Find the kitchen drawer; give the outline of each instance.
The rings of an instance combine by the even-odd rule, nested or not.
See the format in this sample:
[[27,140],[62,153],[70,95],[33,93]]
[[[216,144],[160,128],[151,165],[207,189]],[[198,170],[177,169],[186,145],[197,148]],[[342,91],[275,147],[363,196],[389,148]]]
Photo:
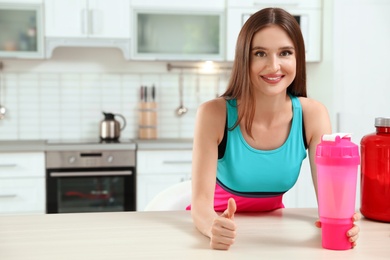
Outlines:
[[44,152],[19,153],[17,152],[15,153],[0,153],[0,178],[29,177],[45,177],[45,163]]
[[171,174],[176,173],[191,173],[192,150],[158,150],[154,151],[137,151],[137,170],[138,174],[142,174],[167,173]]
[[45,213],[45,178],[39,178],[9,179],[1,179],[0,184],[0,214],[28,213]]

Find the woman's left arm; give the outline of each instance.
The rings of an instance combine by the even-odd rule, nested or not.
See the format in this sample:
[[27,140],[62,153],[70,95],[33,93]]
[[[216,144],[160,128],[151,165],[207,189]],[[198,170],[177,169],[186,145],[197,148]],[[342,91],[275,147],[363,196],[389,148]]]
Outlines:
[[[321,142],[322,135],[327,134],[331,134],[332,130],[329,116],[327,110],[325,106],[319,102],[309,98],[300,98],[302,106],[305,129],[308,147],[308,151],[311,171],[314,188],[315,188],[316,196],[318,196],[317,191],[317,173],[315,161],[315,154],[317,145]],[[356,246],[356,242],[358,238],[360,229],[356,224],[346,233],[353,247]],[[353,222],[358,221],[361,217],[360,213],[356,213],[352,216]],[[320,221],[316,221],[316,226],[321,227]]]

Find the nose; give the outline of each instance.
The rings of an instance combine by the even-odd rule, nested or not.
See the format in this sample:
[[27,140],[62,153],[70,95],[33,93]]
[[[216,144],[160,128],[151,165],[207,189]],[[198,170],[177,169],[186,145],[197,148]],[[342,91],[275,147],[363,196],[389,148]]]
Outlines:
[[280,60],[278,56],[276,55],[270,55],[267,63],[267,66],[271,72],[276,72],[280,70]]

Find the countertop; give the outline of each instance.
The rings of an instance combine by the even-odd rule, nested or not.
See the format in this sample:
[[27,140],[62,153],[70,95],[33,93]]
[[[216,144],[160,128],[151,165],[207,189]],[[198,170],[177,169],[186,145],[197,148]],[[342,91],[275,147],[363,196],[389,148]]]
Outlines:
[[38,152],[45,151],[46,144],[46,140],[1,140],[0,143],[0,152],[25,152],[36,151]]
[[193,139],[182,139],[168,138],[166,139],[157,139],[149,140],[141,139],[137,139],[133,140],[137,143],[137,149],[142,150],[166,150],[173,149],[177,150],[184,149],[192,149],[193,141]]
[[339,251],[328,250],[321,247],[320,230],[313,225],[317,215],[317,209],[290,209],[277,210],[265,213],[236,214],[235,219],[238,227],[235,244],[227,251],[213,250],[209,248],[209,239],[200,234],[193,226],[190,211],[95,213],[55,214],[5,216],[0,216],[0,260],[37,259],[42,260],[51,259],[93,260],[106,259],[197,259],[318,259],[389,259],[390,253],[390,224],[371,221],[364,219],[358,222],[361,232],[357,247],[351,250]]
[[72,150],[76,149],[91,150],[97,149],[104,150],[132,149],[143,150],[171,150],[192,149],[192,139],[168,138],[162,138],[160,139],[147,140],[139,139],[129,139],[122,143],[93,143],[77,142],[77,140],[59,142],[54,145],[55,141],[39,140],[0,140],[0,152],[28,152],[35,151],[39,152],[43,151],[64,150]]

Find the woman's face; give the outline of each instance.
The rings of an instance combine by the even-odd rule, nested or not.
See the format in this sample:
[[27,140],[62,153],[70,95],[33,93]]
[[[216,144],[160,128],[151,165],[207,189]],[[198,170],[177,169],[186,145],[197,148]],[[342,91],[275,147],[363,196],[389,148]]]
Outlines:
[[252,39],[250,58],[250,77],[253,87],[258,91],[266,95],[274,95],[284,92],[294,79],[296,75],[296,58],[294,44],[285,31],[278,26],[272,25],[257,32]]

